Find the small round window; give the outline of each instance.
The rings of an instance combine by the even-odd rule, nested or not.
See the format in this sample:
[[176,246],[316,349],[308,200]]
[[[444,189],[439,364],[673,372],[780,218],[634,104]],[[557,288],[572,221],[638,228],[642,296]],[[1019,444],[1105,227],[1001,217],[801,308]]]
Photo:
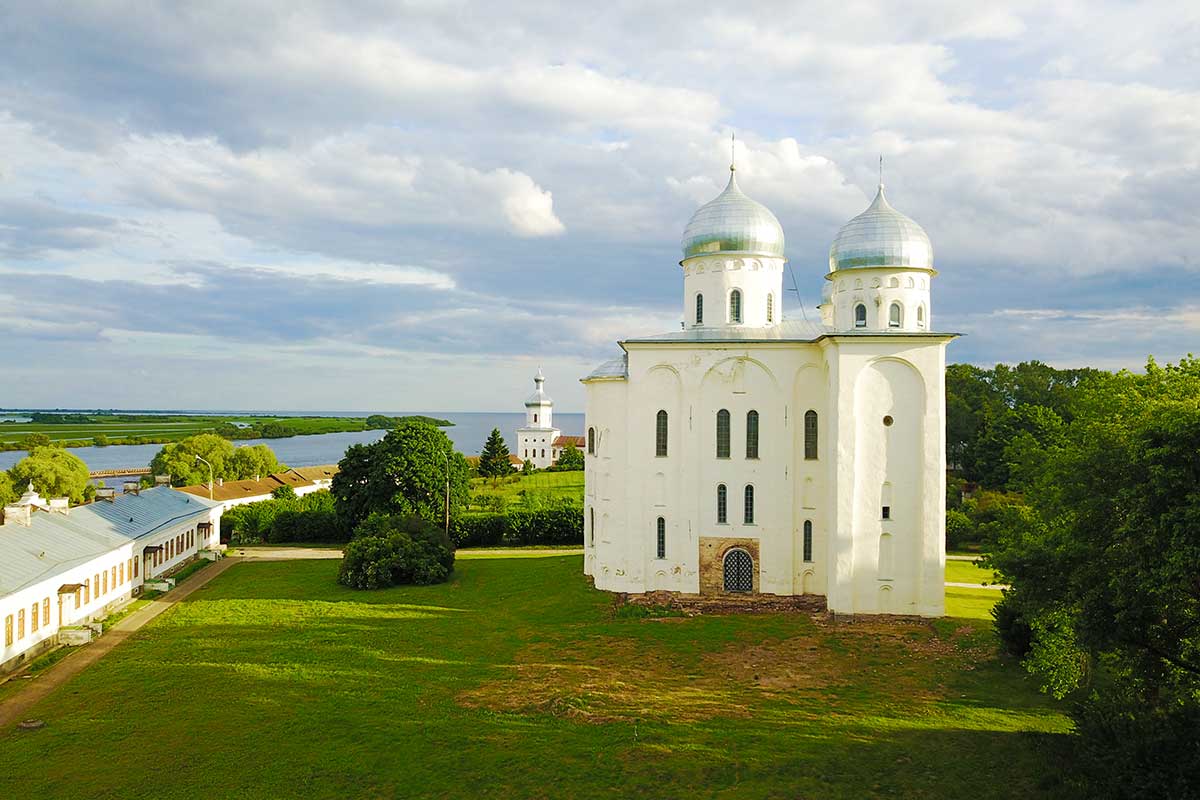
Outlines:
[[883,418],[883,424],[889,427],[893,425],[894,421],[893,417],[889,415],[885,415]]

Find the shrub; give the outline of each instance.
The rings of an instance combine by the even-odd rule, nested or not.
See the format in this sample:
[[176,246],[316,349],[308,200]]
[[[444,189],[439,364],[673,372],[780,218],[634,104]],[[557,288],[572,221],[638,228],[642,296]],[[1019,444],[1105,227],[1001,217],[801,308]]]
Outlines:
[[401,584],[432,584],[446,581],[453,568],[454,550],[443,530],[419,517],[373,513],[354,530],[354,539],[347,545],[338,577],[339,583],[356,589],[376,589]]
[[1200,709],[1193,703],[1147,703],[1144,698],[1111,692],[1106,695],[1096,692],[1072,710],[1078,736],[1074,738],[1081,794],[1089,798],[1200,798]]
[[534,510],[512,510],[503,514],[480,514],[462,515],[452,520],[450,534],[452,541],[459,547],[515,546],[536,545],[576,545],[581,543],[583,538],[583,511],[581,507],[566,504]]
[[975,540],[976,536],[975,527],[968,515],[962,511],[951,509],[946,511],[946,545],[948,549],[956,549],[966,542]]

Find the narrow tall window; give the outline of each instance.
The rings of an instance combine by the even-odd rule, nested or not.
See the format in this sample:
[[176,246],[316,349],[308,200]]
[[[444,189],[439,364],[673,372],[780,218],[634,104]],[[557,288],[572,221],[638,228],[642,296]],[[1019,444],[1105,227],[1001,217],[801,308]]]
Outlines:
[[695,324],[699,325],[703,324],[703,294],[697,294],[695,301]]
[[766,317],[767,322],[773,322],[773,312],[774,300],[773,293],[769,293],[767,296]]
[[43,625],[46,626],[50,625],[50,598],[46,597],[43,601],[42,618]]
[[38,605],[36,602],[31,605],[31,633],[37,633],[39,626],[39,620]]
[[923,306],[918,306],[917,311],[917,327],[923,330],[925,327],[925,311]]
[[717,488],[717,524],[723,524],[727,523],[727,490],[725,484],[719,484]]
[[594,428],[589,428],[587,435],[587,453],[591,455],[595,454],[595,433]]
[[813,542],[813,526],[811,521],[805,520],[803,530],[803,562],[812,562]]
[[656,417],[656,440],[655,451],[657,457],[666,457],[668,454],[668,413],[664,410],[658,410]]
[[754,524],[754,487],[751,485],[747,485],[744,490],[744,524]]
[[899,303],[892,303],[889,310],[889,328],[898,328],[902,327],[902,309]]
[[865,328],[867,324],[867,310],[865,304],[859,304],[855,306],[854,312],[855,328]]
[[806,460],[815,460],[818,456],[818,418],[817,414],[814,410],[810,410],[805,413],[804,420],[804,456]]
[[727,409],[718,410],[716,426],[716,458],[730,458],[730,415]]
[[589,510],[589,546],[594,547],[595,541],[595,512],[593,508]]
[[730,292],[729,307],[729,321],[732,323],[742,323],[742,295],[739,289],[735,289]]
[[662,517],[657,517],[657,559],[664,559],[666,550],[666,534],[665,519]]
[[746,459],[757,459],[759,456],[759,415],[757,411],[752,410],[747,413],[746,426]]

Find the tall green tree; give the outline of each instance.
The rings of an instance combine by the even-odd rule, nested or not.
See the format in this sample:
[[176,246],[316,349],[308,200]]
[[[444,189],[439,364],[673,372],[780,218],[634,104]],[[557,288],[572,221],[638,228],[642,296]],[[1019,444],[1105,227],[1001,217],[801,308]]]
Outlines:
[[412,419],[403,419],[377,443],[352,445],[339,463],[339,473],[333,477],[331,490],[334,495],[339,515],[348,529],[352,529],[373,512],[407,515],[414,514],[437,524],[443,523],[446,483],[448,478],[451,513],[467,503],[469,497],[468,464],[461,454],[454,452],[452,443],[446,434],[428,422]]
[[16,464],[9,472],[9,478],[16,489],[22,489],[31,483],[37,492],[44,497],[68,497],[72,503],[81,503],[94,497],[94,488],[89,482],[89,471],[86,463],[65,449],[54,447],[38,447]]
[[1089,381],[1073,403],[1074,418],[1046,442],[1024,439],[1018,472],[1026,503],[1005,508],[990,563],[1011,587],[996,615],[1003,638],[1056,695],[1080,694],[1075,713],[1088,796],[1200,797],[1200,549],[1200,360],[1189,358],[1163,368],[1151,361],[1144,376],[1123,373]]
[[16,500],[19,496],[13,486],[8,472],[0,469],[0,507]]
[[257,476],[262,478],[287,468],[280,463],[272,449],[264,444],[250,446],[236,447],[226,463],[227,474],[220,476],[231,479],[250,479]]
[[212,478],[233,478],[230,462],[234,454],[234,447],[231,442],[215,434],[201,433],[184,439],[179,442],[164,445],[152,460],[150,466],[153,473],[157,475],[170,474],[172,486],[185,486],[206,483],[209,479],[209,466],[196,460],[198,455],[212,465]]
[[510,452],[498,428],[493,428],[482,450],[478,466],[478,474],[483,477],[498,478],[509,474],[513,471],[510,461]]
[[573,444],[567,444],[562,451],[556,465],[563,470],[582,470],[586,467],[583,453]]

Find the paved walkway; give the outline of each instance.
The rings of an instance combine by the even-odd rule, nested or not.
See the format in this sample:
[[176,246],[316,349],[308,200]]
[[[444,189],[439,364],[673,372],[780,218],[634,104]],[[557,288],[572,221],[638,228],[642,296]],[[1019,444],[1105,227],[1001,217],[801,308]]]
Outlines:
[[35,704],[101,658],[143,626],[238,562],[238,558],[227,558],[213,563],[198,571],[182,584],[122,619],[92,643],[79,648],[45,671],[29,679],[18,678],[13,679],[27,684],[12,695],[0,701],[0,736],[12,729],[19,722],[24,719]]
[[960,582],[945,582],[943,586],[953,588],[969,588],[991,590],[996,590],[998,591],[1010,588],[1008,585],[1000,584],[989,584],[985,585],[976,583]]
[[945,560],[952,561],[966,561],[973,562],[979,560],[982,556],[982,554],[978,555],[947,555]]
[[343,550],[336,548],[251,546],[247,547],[231,547],[227,551],[227,555],[249,560],[281,561],[286,560],[338,559],[343,558]]

